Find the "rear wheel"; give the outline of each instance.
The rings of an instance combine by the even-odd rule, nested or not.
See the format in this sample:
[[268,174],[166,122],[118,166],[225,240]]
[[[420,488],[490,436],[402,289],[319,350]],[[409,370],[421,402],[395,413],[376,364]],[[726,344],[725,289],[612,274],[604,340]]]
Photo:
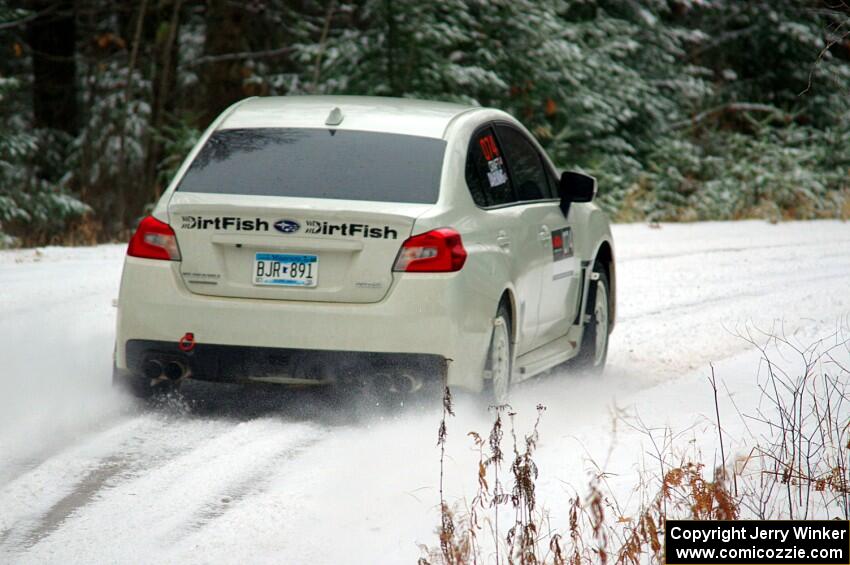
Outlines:
[[511,322],[510,312],[506,303],[502,302],[493,323],[493,330],[490,344],[487,355],[486,368],[489,372],[490,378],[485,384],[489,384],[490,399],[498,405],[506,403],[509,396],[512,365]]
[[598,263],[594,268],[594,274],[598,275],[592,299],[592,309],[591,318],[586,324],[579,352],[575,358],[568,362],[569,368],[597,374],[601,373],[604,369],[607,359],[610,323],[609,282],[607,274]]

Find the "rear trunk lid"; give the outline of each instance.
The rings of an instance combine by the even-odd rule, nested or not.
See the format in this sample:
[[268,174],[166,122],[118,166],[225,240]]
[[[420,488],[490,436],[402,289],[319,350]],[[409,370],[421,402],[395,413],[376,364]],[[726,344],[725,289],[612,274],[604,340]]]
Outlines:
[[[338,201],[330,203],[326,200],[182,193],[176,192],[169,204],[170,219],[182,254],[181,274],[189,290],[194,293],[213,296],[283,300],[359,303],[378,302],[388,293],[393,280],[392,267],[402,242],[410,236],[415,219],[431,207],[426,204],[391,204],[370,202]],[[279,268],[273,275],[270,270],[276,262]]]
[[191,292],[214,296],[285,300],[358,303],[377,302],[387,294],[393,279],[392,267],[401,244],[410,235],[415,219],[437,203],[446,142],[438,138],[379,132],[322,128],[236,128],[215,131],[197,154],[169,200],[168,211],[182,256],[181,274]]

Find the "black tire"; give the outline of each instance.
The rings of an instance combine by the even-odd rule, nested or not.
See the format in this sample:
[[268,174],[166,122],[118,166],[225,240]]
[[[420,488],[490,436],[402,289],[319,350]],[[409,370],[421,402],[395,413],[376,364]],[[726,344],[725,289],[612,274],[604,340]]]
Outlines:
[[[485,369],[491,372],[491,378],[485,380],[485,392],[487,401],[495,405],[501,405],[507,403],[510,389],[510,377],[512,373],[513,345],[511,340],[512,332],[512,322],[509,304],[503,300],[500,304],[494,322],[494,326],[487,352]],[[498,379],[495,371],[507,371],[507,381]],[[505,344],[504,338],[506,334],[507,339]],[[503,359],[506,353],[508,359]]]
[[[610,287],[607,272],[598,262],[594,267],[594,272],[600,276],[595,283],[595,287],[588,298],[591,311],[591,317],[586,326],[582,339],[578,355],[565,364],[569,369],[592,374],[601,374],[606,364],[610,330]],[[597,301],[604,296],[604,312],[600,314]]]

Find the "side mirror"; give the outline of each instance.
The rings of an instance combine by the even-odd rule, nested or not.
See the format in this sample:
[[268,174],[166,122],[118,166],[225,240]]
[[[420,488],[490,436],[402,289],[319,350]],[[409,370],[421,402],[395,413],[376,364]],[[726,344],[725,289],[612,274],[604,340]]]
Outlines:
[[595,178],[589,175],[573,171],[564,171],[561,176],[558,191],[561,201],[560,206],[565,215],[568,213],[571,202],[591,202],[596,195],[597,187],[597,183]]

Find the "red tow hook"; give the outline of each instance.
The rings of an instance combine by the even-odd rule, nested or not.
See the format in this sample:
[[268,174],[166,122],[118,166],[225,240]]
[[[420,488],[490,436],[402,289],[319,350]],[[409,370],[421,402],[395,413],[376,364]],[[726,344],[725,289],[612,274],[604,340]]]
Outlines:
[[193,332],[187,332],[184,336],[179,339],[178,343],[178,347],[181,351],[185,352],[189,352],[193,350],[195,346],[195,338]]

